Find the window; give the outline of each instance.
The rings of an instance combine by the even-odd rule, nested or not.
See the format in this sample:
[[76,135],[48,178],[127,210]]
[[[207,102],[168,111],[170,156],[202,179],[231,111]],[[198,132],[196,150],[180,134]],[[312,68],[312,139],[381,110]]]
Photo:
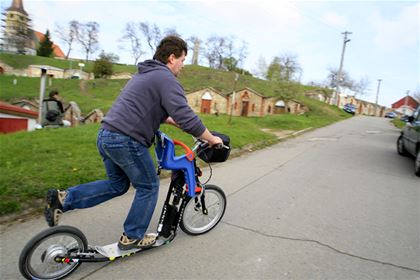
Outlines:
[[269,104],[267,112],[270,113],[271,113],[271,106]]
[[255,110],[255,104],[252,104],[252,112],[256,111]]

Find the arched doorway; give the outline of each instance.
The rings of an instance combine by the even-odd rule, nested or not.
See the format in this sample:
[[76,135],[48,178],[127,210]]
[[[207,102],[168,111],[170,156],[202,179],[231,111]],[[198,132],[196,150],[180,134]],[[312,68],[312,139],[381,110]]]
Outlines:
[[212,113],[211,112],[211,104],[212,98],[211,94],[207,91],[203,94],[201,101],[201,107],[200,112],[206,114]]
[[248,92],[246,92],[241,96],[242,102],[241,116],[248,116],[249,106],[249,97]]

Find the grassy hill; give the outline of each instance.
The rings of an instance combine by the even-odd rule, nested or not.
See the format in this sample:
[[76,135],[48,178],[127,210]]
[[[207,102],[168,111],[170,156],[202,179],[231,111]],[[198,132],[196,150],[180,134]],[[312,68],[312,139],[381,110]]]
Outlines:
[[[90,61],[86,62],[84,60],[80,60],[76,59],[68,60],[52,58],[36,56],[28,55],[21,55],[4,53],[0,53],[0,60],[10,66],[16,69],[26,69],[30,65],[48,65],[64,69],[79,69],[78,63],[85,63],[83,70],[88,72],[92,72],[94,61]],[[136,71],[136,66],[132,65],[118,64],[114,64],[114,73],[127,72],[132,72]]]
[[[105,178],[104,168],[95,146],[98,124],[69,128],[64,128],[0,135],[0,216],[12,213],[21,213],[26,210],[38,211],[42,209],[42,199],[48,188],[67,188],[73,185]],[[230,135],[233,149],[239,149],[249,145],[260,147],[274,143],[278,140],[274,135],[264,132],[260,128],[269,128],[275,130],[299,130],[310,127],[319,127],[350,117],[336,107],[306,97],[301,93],[312,88],[296,84],[286,84],[272,83],[248,76],[241,76],[235,88],[249,87],[268,96],[285,96],[299,100],[311,109],[303,115],[282,114],[257,118],[249,118],[235,117],[228,123],[229,116],[200,115],[208,128]],[[86,81],[55,79],[47,89],[58,89],[65,101],[76,101],[84,114],[97,107],[106,113],[127,81],[125,80],[98,80]],[[233,91],[234,73],[225,72],[198,66],[186,66],[179,79],[187,92],[209,86],[226,93]],[[0,75],[0,100],[9,101],[20,99],[37,99],[39,95],[40,78],[34,78]],[[65,61],[28,56],[16,56],[0,54],[0,60],[10,65],[14,63],[21,65],[44,64],[63,67],[52,62],[69,63]],[[163,130],[172,137],[191,144],[191,137],[172,127],[163,126]],[[17,78],[17,84],[12,83]],[[136,70],[132,65],[130,69]]]
[[[126,80],[109,80],[99,79],[86,81],[84,80],[74,80],[54,79],[51,86],[48,85],[47,92],[52,89],[58,89],[65,102],[76,101],[83,113],[87,113],[93,109],[98,108],[105,112],[109,109],[113,101],[125,85]],[[186,65],[179,77],[181,83],[187,93],[199,89],[206,87],[212,87],[224,93],[228,93],[233,92],[235,73],[212,69],[202,66]],[[251,88],[266,96],[277,96],[280,98],[304,100],[300,98],[305,91],[317,89],[314,87],[306,86],[295,83],[290,83],[270,82],[250,76],[241,75],[236,85],[237,90],[247,87]],[[4,75],[0,77],[0,83],[2,87],[0,94],[0,100],[11,101],[25,98],[31,100],[39,98],[40,78],[17,77]],[[69,68],[69,61],[34,56],[5,54],[0,54],[0,60],[14,68],[23,69],[32,64],[50,65],[62,68]],[[114,72],[126,72],[133,73],[137,70],[135,66],[114,65]],[[84,70],[89,71],[93,66],[93,62],[88,62]],[[17,85],[13,84],[13,79],[17,79]],[[72,63],[77,66],[77,61]]]

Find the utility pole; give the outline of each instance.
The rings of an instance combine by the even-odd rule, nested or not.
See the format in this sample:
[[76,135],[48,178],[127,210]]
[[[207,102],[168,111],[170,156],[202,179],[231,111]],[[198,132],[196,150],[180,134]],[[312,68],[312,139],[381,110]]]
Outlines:
[[41,68],[41,72],[40,91],[39,103],[38,120],[38,124],[42,125],[43,103],[44,98],[45,94],[46,84],[47,73],[47,69],[43,68]]
[[377,81],[378,81],[377,89],[376,98],[375,105],[376,103],[375,110],[375,115],[377,115],[378,103],[378,99],[380,88],[380,86],[382,79],[378,79]]
[[378,104],[378,99],[380,88],[380,86],[382,79],[378,79],[377,82],[378,80],[377,90],[376,97],[376,101],[375,102],[377,106]]
[[237,72],[235,75],[233,89],[232,98],[230,114],[228,122],[229,126],[230,125],[232,120],[232,116],[234,108],[236,88],[236,84],[239,78],[239,74]]
[[340,64],[337,77],[336,86],[337,90],[336,97],[334,102],[338,107],[339,103],[338,105],[339,98],[338,97],[340,90],[340,86],[342,79],[343,64],[346,45],[346,44],[352,40],[348,39],[347,40],[347,35],[349,35],[353,33],[351,32],[346,31],[342,33],[344,35],[343,46],[342,51]]
[[409,94],[410,90],[407,90],[406,93],[404,108],[403,113],[404,111],[404,115],[407,115],[408,101]]

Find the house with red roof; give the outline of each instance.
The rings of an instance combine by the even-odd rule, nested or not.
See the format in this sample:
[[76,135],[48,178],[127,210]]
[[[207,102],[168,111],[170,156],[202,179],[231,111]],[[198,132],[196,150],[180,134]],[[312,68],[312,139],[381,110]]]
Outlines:
[[391,107],[396,111],[404,115],[409,115],[409,116],[413,115],[414,112],[416,108],[420,105],[419,102],[412,97],[407,94],[407,95],[394,103],[393,103]]
[[0,102],[0,133],[10,133],[20,131],[30,131],[35,130],[37,122],[38,114],[37,112],[19,107],[19,106],[12,105],[4,102]]

